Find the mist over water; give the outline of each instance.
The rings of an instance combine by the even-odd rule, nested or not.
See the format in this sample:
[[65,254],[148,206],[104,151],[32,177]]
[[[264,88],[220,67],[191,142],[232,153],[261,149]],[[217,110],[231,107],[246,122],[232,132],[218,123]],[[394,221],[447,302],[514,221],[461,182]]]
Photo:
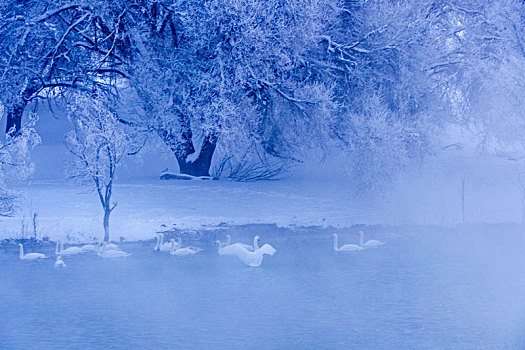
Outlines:
[[[268,349],[345,348],[390,349],[413,348],[440,349],[519,349],[525,346],[525,258],[521,248],[525,242],[520,225],[469,225],[446,228],[411,226],[358,227],[340,230],[311,228],[290,231],[269,226],[252,225],[206,233],[210,239],[193,242],[206,248],[203,254],[189,257],[176,257],[152,251],[153,241],[124,244],[120,247],[134,255],[128,258],[109,262],[91,253],[63,258],[69,267],[62,270],[53,268],[54,258],[46,261],[18,262],[15,248],[0,249],[1,277],[0,296],[3,316],[0,320],[0,348],[76,349],[179,348]],[[275,256],[265,257],[262,268],[249,268],[234,257],[219,256],[211,244],[205,243],[226,233],[232,233],[235,239],[248,242],[255,231],[278,250]],[[330,233],[338,232],[341,243],[358,243],[357,229],[366,229],[367,238],[387,241],[384,246],[356,252],[334,252]],[[50,255],[52,246],[38,249]]]

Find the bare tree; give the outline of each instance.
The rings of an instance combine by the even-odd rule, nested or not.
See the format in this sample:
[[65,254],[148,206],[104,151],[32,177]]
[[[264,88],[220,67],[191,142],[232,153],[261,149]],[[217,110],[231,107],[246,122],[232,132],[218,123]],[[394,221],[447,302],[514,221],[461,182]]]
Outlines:
[[74,160],[67,169],[67,175],[71,178],[79,179],[83,183],[88,182],[94,185],[104,212],[103,222],[104,232],[104,241],[109,241],[110,237],[109,224],[111,212],[115,209],[117,202],[112,201],[113,187],[116,177],[116,172],[124,156],[129,153],[131,145],[130,137],[126,134],[114,113],[109,110],[107,106],[108,102],[105,97],[96,97],[92,98],[81,95],[77,95],[73,103],[69,105],[69,117],[74,129],[66,136],[66,143],[70,151],[74,156]]

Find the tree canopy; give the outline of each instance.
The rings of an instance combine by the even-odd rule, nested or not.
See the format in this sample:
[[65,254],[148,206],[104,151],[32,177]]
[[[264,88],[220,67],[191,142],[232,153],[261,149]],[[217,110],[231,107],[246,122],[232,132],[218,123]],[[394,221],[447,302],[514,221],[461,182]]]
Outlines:
[[[520,104],[523,45],[523,2],[515,0],[501,0],[489,3],[466,0],[447,1],[271,0],[138,0],[92,1],[6,0],[0,6],[0,98],[7,121],[6,132],[12,136],[22,132],[22,117],[35,99],[53,99],[79,93],[91,96],[97,91],[113,94],[116,102],[111,108],[120,123],[151,137],[159,138],[174,154],[181,172],[193,175],[220,174],[240,179],[255,179],[273,176],[300,159],[313,147],[343,149],[357,174],[389,174],[409,159],[420,159],[433,151],[433,138],[446,122],[482,125],[487,135],[498,135],[500,127],[495,126],[494,117],[502,111],[514,122],[521,119]],[[512,90],[508,103],[488,103],[508,88]]]

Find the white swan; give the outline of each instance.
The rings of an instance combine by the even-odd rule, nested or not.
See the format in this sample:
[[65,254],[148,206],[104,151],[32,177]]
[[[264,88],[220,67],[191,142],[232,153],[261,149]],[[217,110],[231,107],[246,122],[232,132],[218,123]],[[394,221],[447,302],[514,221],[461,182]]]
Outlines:
[[386,243],[381,241],[375,240],[369,240],[365,242],[364,241],[364,233],[363,231],[359,231],[360,237],[360,245],[364,247],[371,247],[380,246],[385,244]]
[[359,251],[365,249],[359,245],[351,244],[346,244],[340,247],[338,247],[338,235],[334,233],[332,236],[334,240],[334,251]]
[[24,254],[24,251],[23,244],[19,244],[19,259],[22,260],[32,260],[48,258],[43,254],[39,253],[34,253]]
[[228,245],[227,242],[221,242],[220,240],[216,240],[215,243],[216,246],[217,244],[218,248],[219,249],[220,249]]
[[[253,245],[251,245],[243,243],[237,243],[244,247],[246,249],[250,251],[253,251],[259,248],[258,243],[259,239],[260,240],[259,236],[255,236],[254,238]],[[231,245],[231,235],[227,234],[229,235],[226,235],[226,239],[227,239],[224,245],[225,246]]]
[[157,240],[154,250],[163,251],[164,251],[168,252],[172,250],[172,245],[171,241],[169,242],[164,243],[164,234],[158,234],[156,237]]
[[73,255],[81,253],[84,253],[85,251],[78,247],[70,247],[66,249],[64,249],[63,244],[63,242],[59,241],[57,241],[55,252],[56,255]]
[[81,246],[80,249],[85,252],[91,251],[93,252],[97,252],[99,248],[97,245],[91,244],[88,244]]
[[[259,244],[260,238],[259,236],[255,236],[253,240],[253,246],[248,244],[242,243],[234,243],[237,245],[241,246],[245,249],[252,252],[258,249],[259,249]],[[231,237],[230,235],[226,235],[227,240],[224,242],[216,241],[220,249],[224,248],[231,245]],[[221,254],[220,251],[219,254]]]
[[219,255],[232,255],[236,256],[247,265],[253,267],[257,267],[261,265],[263,258],[264,254],[274,255],[276,251],[271,245],[265,244],[259,248],[258,243],[260,239],[257,235],[254,239],[255,250],[251,251],[246,248],[243,244],[237,243],[226,246],[219,248]]
[[104,243],[106,251],[107,250],[120,250],[118,246],[116,244],[110,243]]
[[97,255],[104,258],[113,258],[126,257],[132,255],[128,253],[120,250],[112,250],[114,249],[108,250],[107,248],[107,244],[103,243],[102,247],[100,247],[98,252]]
[[177,242],[173,239],[169,242],[172,244],[172,248],[170,252],[171,255],[176,255],[180,256],[185,255],[192,255],[196,254],[201,251],[202,251],[202,249],[197,247],[191,247],[193,246],[181,248],[181,238],[179,237]]
[[54,267],[57,268],[63,268],[67,267],[67,266],[62,259],[62,257],[61,256],[57,256],[56,263],[55,261]]
[[215,241],[215,245],[217,245],[219,249],[229,245],[231,245],[231,235],[226,235],[226,241],[224,242],[217,240]]

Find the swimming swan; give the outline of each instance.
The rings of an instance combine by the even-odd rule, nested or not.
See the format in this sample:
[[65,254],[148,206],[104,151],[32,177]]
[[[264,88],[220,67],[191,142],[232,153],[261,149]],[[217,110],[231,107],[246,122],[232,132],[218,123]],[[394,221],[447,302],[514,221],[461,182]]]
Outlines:
[[73,255],[81,253],[84,253],[85,251],[78,247],[70,247],[66,249],[64,249],[63,244],[63,242],[59,241],[57,241],[55,252],[56,255]]
[[334,240],[334,251],[359,251],[364,249],[364,248],[358,245],[352,244],[346,244],[340,247],[338,247],[338,235],[334,233],[332,236]]
[[215,243],[216,247],[217,245],[219,250],[220,249],[227,246],[228,244],[229,246],[228,242],[221,242],[220,240],[216,240]]
[[108,250],[107,248],[107,244],[103,243],[102,247],[100,247],[98,252],[97,255],[104,258],[113,258],[126,257],[132,255],[128,253],[120,250]]
[[98,247],[97,245],[91,244],[87,244],[82,246],[81,245],[80,249],[85,252],[91,251],[93,252],[97,252],[99,248]]
[[106,251],[107,250],[119,250],[119,248],[116,244],[110,243],[104,243]]
[[157,240],[154,250],[162,251],[166,251],[167,252],[171,251],[172,247],[171,241],[166,243],[164,243],[164,234],[158,234],[156,237]]
[[360,237],[360,245],[363,247],[371,247],[380,246],[385,244],[386,243],[381,241],[375,240],[369,240],[364,243],[364,233],[363,231],[359,231]]
[[229,245],[231,245],[231,235],[226,235],[226,241],[224,242],[217,240],[215,241],[215,245],[217,245],[219,249],[225,247]]
[[61,256],[57,256],[56,263],[55,261],[54,267],[57,268],[63,268],[67,267],[67,266],[62,259],[62,257]]
[[185,255],[192,255],[196,254],[201,251],[202,251],[202,249],[197,247],[191,247],[193,246],[181,248],[182,244],[181,243],[181,238],[179,237],[177,243],[173,238],[170,242],[172,246],[170,253],[172,255],[176,255],[180,256]]
[[[260,238],[259,236],[255,236],[253,240],[253,246],[248,244],[242,243],[234,243],[241,246],[247,250],[252,252],[258,249],[259,249],[259,244]],[[226,234],[227,240],[225,243],[218,241],[217,240],[219,246],[219,250],[228,246],[232,245],[231,242],[231,236]],[[222,255],[220,251],[219,254],[221,254]]]
[[19,259],[22,260],[32,260],[48,258],[43,254],[37,253],[34,253],[24,254],[23,244],[19,244]]
[[[236,243],[239,244],[245,248],[250,251],[253,251],[259,248],[258,245],[259,236],[255,236],[254,239],[253,245],[251,245],[243,243]],[[223,247],[231,245],[231,235],[227,234],[226,237],[227,239],[225,243],[223,243]]]
[[219,255],[232,255],[236,256],[247,265],[252,267],[256,267],[261,266],[264,254],[274,255],[276,251],[271,245],[265,244],[259,248],[258,245],[259,237],[254,238],[254,243],[257,242],[257,248],[253,251],[246,249],[241,243],[237,243],[227,246],[219,248]]

